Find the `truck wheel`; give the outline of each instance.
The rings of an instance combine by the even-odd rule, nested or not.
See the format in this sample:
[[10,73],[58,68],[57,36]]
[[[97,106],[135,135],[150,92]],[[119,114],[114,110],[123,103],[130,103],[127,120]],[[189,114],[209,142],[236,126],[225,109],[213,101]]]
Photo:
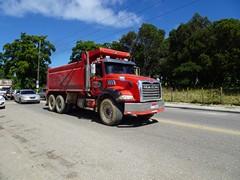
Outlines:
[[64,98],[60,95],[58,95],[56,99],[56,111],[61,114],[65,112],[65,107],[66,107]]
[[100,107],[100,115],[102,122],[106,125],[112,126],[113,125],[119,124],[122,119],[123,115],[122,108],[122,106],[116,102],[110,99],[105,99],[101,102]]
[[140,120],[145,121],[150,119],[154,114],[154,113],[150,114],[142,115],[137,115]]
[[54,95],[52,94],[51,94],[48,99],[48,102],[49,110],[54,112],[56,108],[56,100]]

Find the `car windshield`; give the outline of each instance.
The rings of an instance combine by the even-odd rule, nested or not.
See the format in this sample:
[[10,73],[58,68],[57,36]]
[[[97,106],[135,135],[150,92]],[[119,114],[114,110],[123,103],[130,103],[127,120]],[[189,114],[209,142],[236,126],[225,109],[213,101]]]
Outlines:
[[33,91],[31,90],[27,90],[25,91],[21,91],[21,94],[37,94]]
[[0,90],[2,91],[6,91],[10,90],[10,88],[2,87]]
[[133,65],[126,64],[116,63],[106,62],[105,65],[106,74],[134,74],[134,69]]

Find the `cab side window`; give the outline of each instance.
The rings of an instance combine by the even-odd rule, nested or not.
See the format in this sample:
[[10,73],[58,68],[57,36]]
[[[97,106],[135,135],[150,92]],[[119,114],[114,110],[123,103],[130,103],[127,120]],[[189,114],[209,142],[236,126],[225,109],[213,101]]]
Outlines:
[[96,75],[102,77],[103,77],[102,64],[97,64],[96,67]]

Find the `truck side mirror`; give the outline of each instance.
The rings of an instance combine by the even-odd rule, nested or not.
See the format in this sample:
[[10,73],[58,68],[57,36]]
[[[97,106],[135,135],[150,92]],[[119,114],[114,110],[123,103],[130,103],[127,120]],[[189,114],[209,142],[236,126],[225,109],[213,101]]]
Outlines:
[[94,76],[96,73],[96,64],[91,64],[91,71],[90,69],[91,76]]
[[136,66],[134,66],[134,71],[135,75],[140,75],[140,68]]

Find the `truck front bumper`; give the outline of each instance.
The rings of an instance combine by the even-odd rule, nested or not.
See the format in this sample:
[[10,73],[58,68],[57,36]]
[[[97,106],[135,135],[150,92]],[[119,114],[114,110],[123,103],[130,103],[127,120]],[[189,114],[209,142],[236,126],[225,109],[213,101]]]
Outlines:
[[134,103],[125,103],[125,107],[124,112],[125,115],[131,114],[132,115],[141,115],[150,114],[154,113],[163,112],[165,108],[164,101],[157,101],[155,102],[150,102]]

